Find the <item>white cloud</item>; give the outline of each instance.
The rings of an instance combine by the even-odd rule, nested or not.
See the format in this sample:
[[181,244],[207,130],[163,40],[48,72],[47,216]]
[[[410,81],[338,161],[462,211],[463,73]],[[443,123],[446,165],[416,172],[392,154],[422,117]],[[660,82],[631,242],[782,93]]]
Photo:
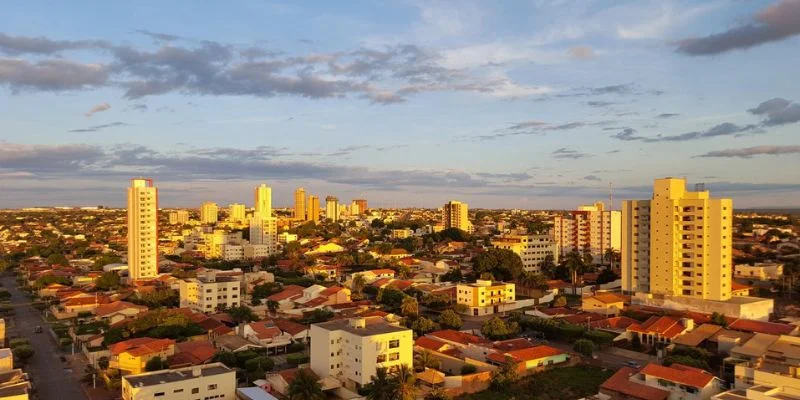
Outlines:
[[678,9],[671,3],[665,3],[656,8],[633,11],[639,15],[631,20],[639,20],[644,22],[627,25],[619,24],[616,30],[617,36],[623,39],[639,40],[640,39],[663,39],[674,27],[687,23],[694,18],[720,7],[721,2],[713,2],[694,7],[683,9]]
[[98,104],[92,107],[89,111],[84,114],[87,118],[92,116],[97,113],[106,111],[110,109],[111,105],[108,102],[104,103]]

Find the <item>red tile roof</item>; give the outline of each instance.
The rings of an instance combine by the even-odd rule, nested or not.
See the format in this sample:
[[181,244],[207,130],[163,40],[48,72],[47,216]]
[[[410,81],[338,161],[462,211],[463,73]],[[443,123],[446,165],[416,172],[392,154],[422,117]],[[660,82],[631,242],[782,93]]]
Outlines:
[[206,340],[202,340],[200,341],[190,341],[178,343],[176,345],[177,353],[169,358],[169,365],[178,365],[188,363],[192,365],[198,365],[206,363],[210,361],[216,353],[216,349],[210,341]]
[[514,361],[519,363],[520,362],[532,361],[557,355],[564,354],[564,352],[558,349],[544,345],[510,351],[505,353],[498,352],[489,354],[488,358],[493,361],[500,363],[505,363],[508,356]]
[[109,349],[112,355],[118,355],[124,352],[127,352],[135,356],[141,356],[161,352],[167,348],[175,345],[175,341],[171,339],[157,339],[146,337],[141,338],[135,338],[113,344]]
[[149,310],[146,306],[138,305],[131,303],[123,301],[116,301],[110,303],[101,305],[95,309],[95,314],[99,317],[105,316],[114,313],[127,309],[134,309],[140,312]]
[[439,351],[448,345],[444,342],[429,337],[423,336],[416,339],[415,345],[429,350],[435,351]]
[[[284,380],[287,384],[291,384],[300,369],[298,368],[294,368],[292,369],[284,370],[277,372]],[[309,368],[303,368],[304,372],[309,374],[316,379],[320,378]]]
[[511,340],[499,341],[493,344],[494,348],[504,352],[521,349],[533,347],[535,346],[532,343],[526,339],[521,338],[509,339]]
[[650,363],[641,370],[641,374],[652,376],[669,381],[678,383],[702,389],[714,379],[714,375],[704,370],[680,364],[673,364],[668,367],[657,364]]
[[629,380],[632,375],[636,374],[636,370],[628,367],[623,367],[617,371],[614,375],[603,383],[600,387],[601,393],[605,390],[621,394],[633,399],[642,400],[665,400],[669,397],[670,392],[645,385],[641,383],[633,382]]
[[672,339],[680,335],[685,329],[679,320],[670,317],[664,316],[661,317],[653,316],[641,324],[633,324],[628,327],[627,330],[636,332],[652,334],[657,334],[663,337]]
[[278,318],[273,320],[276,326],[282,331],[294,336],[301,333],[308,328],[306,326],[287,319]]
[[282,331],[276,325],[273,321],[269,320],[263,320],[261,321],[253,322],[247,325],[254,331],[256,337],[261,340],[272,339],[282,334]]
[[429,333],[428,336],[433,336],[433,337],[460,344],[465,345],[471,344],[488,343],[488,340],[468,333],[447,329],[449,330],[442,330]]
[[595,329],[625,329],[634,324],[638,323],[637,321],[631,318],[623,316],[614,317],[598,321],[592,321],[590,324],[591,327]]
[[370,272],[376,275],[381,275],[388,274],[392,276],[396,275],[395,274],[395,271],[391,269],[373,269],[375,270],[370,270],[365,272]]
[[770,322],[742,319],[738,319],[728,325],[728,329],[747,332],[771,334],[772,335],[790,335],[796,328],[795,326],[786,324]]
[[274,294],[268,297],[268,300],[279,301],[287,300],[296,297],[302,296],[303,291],[305,288],[301,286],[297,285],[286,285],[282,291]]
[[320,292],[319,296],[329,296],[337,293],[343,290],[344,290],[344,288],[340,286],[333,286],[327,288]]

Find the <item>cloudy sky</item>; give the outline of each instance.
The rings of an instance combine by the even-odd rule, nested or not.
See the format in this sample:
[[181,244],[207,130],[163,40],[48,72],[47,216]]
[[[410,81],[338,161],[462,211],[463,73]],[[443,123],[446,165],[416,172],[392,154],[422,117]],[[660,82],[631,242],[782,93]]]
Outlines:
[[0,208],[40,205],[123,205],[128,178],[145,175],[156,180],[163,206],[195,206],[204,200],[252,203],[252,187],[264,181],[273,187],[276,206],[288,205],[296,185],[322,197],[331,193],[343,200],[364,196],[374,206],[437,206],[452,198],[468,202],[474,207],[567,208],[607,196],[612,182],[615,199],[646,198],[654,177],[678,176],[706,184],[715,194],[733,197],[737,206],[800,206],[800,0],[628,1],[557,0],[483,1],[390,0],[339,2],[232,1],[228,2],[161,1],[72,3],[22,0],[2,2],[0,19]]

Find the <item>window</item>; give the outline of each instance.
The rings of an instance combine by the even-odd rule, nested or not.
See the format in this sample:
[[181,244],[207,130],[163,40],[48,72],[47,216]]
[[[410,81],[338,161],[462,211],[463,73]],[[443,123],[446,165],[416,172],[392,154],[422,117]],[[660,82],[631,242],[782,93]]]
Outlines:
[[385,354],[380,354],[382,355],[378,355],[376,359],[376,362],[379,363],[385,362],[387,358]]
[[208,390],[216,390],[217,388],[217,384],[210,384],[212,385],[208,385]]
[[160,397],[165,395],[165,393],[163,392],[156,392],[155,394],[154,392],[154,397]]
[[394,352],[396,353],[390,353],[389,356],[389,361],[394,361],[399,360],[399,352]]
[[399,346],[399,340],[395,339],[396,340],[390,340],[389,343],[389,348],[398,348]]
[[181,393],[185,390],[181,389],[177,389],[172,392],[174,393]]
[[193,394],[198,394],[199,392],[199,388],[193,388],[191,392]]

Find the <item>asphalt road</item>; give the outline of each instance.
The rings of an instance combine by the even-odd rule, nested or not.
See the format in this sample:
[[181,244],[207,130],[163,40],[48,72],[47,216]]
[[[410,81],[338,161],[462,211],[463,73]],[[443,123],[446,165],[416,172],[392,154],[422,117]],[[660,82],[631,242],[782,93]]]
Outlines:
[[[55,342],[52,336],[48,333],[46,325],[41,318],[41,314],[30,305],[30,299],[17,289],[13,277],[3,277],[3,287],[11,293],[11,301],[15,308],[15,314],[14,318],[16,323],[15,331],[18,336],[28,338],[35,352],[24,370],[32,376],[38,398],[44,400],[87,400],[79,382],[72,379],[72,373],[65,369],[66,364],[62,362]],[[34,333],[34,327],[41,324],[45,330],[41,333]]]

